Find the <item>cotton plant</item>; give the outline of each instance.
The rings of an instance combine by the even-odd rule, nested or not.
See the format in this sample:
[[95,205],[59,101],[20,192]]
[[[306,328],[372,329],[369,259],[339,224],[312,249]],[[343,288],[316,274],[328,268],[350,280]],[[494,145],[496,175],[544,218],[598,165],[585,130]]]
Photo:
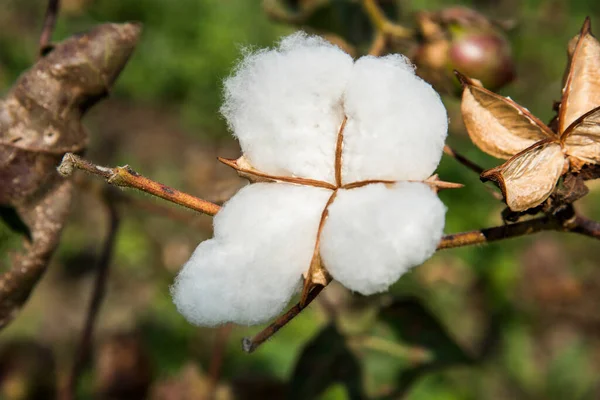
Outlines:
[[352,291],[365,295],[384,292],[406,272],[431,257],[443,233],[446,208],[437,196],[437,189],[454,186],[432,176],[440,160],[447,132],[448,119],[439,95],[425,82],[416,76],[409,60],[400,54],[380,58],[365,56],[355,61],[339,48],[318,37],[297,33],[283,39],[277,48],[246,53],[233,75],[225,81],[225,99],[221,111],[241,146],[243,156],[235,160],[220,159],[252,182],[231,198],[214,218],[214,238],[201,242],[178,275],[172,288],[173,298],[179,312],[195,325],[212,326],[230,322],[249,325],[262,323],[278,315],[294,295],[302,291],[301,302],[305,302],[311,290],[334,279]]

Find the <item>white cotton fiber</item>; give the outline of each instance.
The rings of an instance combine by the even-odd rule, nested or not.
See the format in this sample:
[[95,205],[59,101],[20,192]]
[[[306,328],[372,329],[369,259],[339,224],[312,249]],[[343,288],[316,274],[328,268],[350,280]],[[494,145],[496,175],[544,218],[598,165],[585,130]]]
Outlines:
[[335,143],[339,127],[343,119],[341,99],[353,65],[352,58],[337,47],[318,37],[298,33],[284,38],[278,49],[247,54],[233,76],[225,80],[225,102],[221,110],[238,139],[245,155],[254,167],[270,174],[302,177],[334,182]]
[[438,165],[442,152],[448,124],[446,112],[439,96],[428,84],[415,75],[412,65],[403,55],[391,55],[381,58],[369,56],[361,58],[355,63],[345,94],[345,111],[348,117],[344,135],[343,162],[343,183],[365,180],[423,180],[430,176]]
[[178,310],[191,322],[198,325],[212,326],[228,322],[251,325],[267,321],[280,313],[300,286],[302,281],[302,274],[308,269],[313,254],[316,236],[322,211],[332,191],[323,189],[285,184],[258,183],[243,187],[223,208],[214,219],[215,237],[200,244],[177,277],[171,291]]
[[425,184],[404,182],[388,188],[383,184],[374,184],[355,189],[340,191],[329,209],[329,215],[322,232],[320,250],[324,265],[335,279],[348,288],[365,295],[384,291],[410,268],[421,264],[433,254],[443,232],[445,213],[445,207],[434,192]]

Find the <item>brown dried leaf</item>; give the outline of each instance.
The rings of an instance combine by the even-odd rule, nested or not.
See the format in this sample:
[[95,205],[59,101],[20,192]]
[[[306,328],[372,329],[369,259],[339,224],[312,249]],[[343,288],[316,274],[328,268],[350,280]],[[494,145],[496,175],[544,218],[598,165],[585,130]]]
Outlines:
[[66,39],[20,77],[4,99],[0,100],[0,205],[13,208],[30,231],[31,240],[25,243],[23,252],[14,256],[10,270],[0,276],[0,328],[8,323],[27,299],[31,291],[43,273],[50,258],[59,241],[60,233],[67,217],[72,193],[72,185],[55,171],[65,152],[80,152],[86,148],[87,134],[81,123],[81,118],[88,109],[108,93],[110,87],[124,66],[132,52],[140,32],[140,26],[136,24],[103,24],[87,33]]
[[557,141],[547,140],[540,142],[516,155],[500,166],[486,171],[480,175],[483,180],[491,180],[497,183],[501,189],[508,206],[512,211],[523,211],[535,207],[545,201],[553,191],[560,177],[563,173],[566,161],[560,145]]
[[578,159],[591,164],[600,164],[600,106],[583,115],[570,125],[564,133],[562,137],[567,154]]
[[591,34],[591,23],[589,18],[586,18],[582,28],[574,51],[567,69],[567,76],[563,91],[559,115],[559,133],[565,132],[574,121],[581,116],[600,105],[600,42]]
[[555,138],[555,134],[543,123],[527,110],[510,99],[503,97],[483,88],[479,82],[471,79],[455,71],[464,88],[461,109],[464,121],[468,132],[473,142],[483,151],[498,158],[508,159],[539,141],[546,139]]

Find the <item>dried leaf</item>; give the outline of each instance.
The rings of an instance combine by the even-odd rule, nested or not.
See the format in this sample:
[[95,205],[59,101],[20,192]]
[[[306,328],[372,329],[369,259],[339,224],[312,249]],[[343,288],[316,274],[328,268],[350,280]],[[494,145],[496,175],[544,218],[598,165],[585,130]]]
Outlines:
[[456,72],[457,75],[464,87],[461,108],[464,121],[468,132],[472,140],[481,150],[495,157],[507,159],[529,147],[541,140],[554,138],[555,134],[543,123],[527,110],[510,99],[503,97],[483,88],[478,82]]
[[72,185],[55,171],[65,152],[82,152],[87,144],[87,134],[81,123],[81,117],[97,101],[108,94],[110,87],[127,61],[139,36],[140,26],[136,24],[103,24],[83,35],[74,36],[62,42],[20,77],[4,99],[0,100],[0,206],[13,209],[30,231],[30,239],[24,244],[24,252],[13,257],[11,269],[0,276],[0,327],[7,324],[26,300],[42,274],[59,241],[60,233],[67,217],[72,193]]
[[516,155],[500,166],[486,171],[480,175],[483,180],[491,180],[497,183],[502,191],[508,207],[514,211],[523,211],[538,205],[547,199],[554,189],[560,176],[564,173],[566,161],[560,145],[557,141],[548,140],[540,142]]
[[562,136],[566,152],[568,155],[591,164],[600,164],[600,106],[583,115],[570,125]]
[[600,105],[600,42],[591,34],[591,23],[589,18],[586,18],[582,28],[574,51],[567,69],[567,76],[565,85],[563,91],[559,115],[559,132],[563,132],[568,129],[571,124],[581,116]]
[[328,325],[314,338],[304,348],[296,365],[293,373],[287,399],[311,399],[315,398],[332,384],[338,382],[345,385],[349,399],[364,399],[362,384],[360,364],[351,351],[347,348],[344,337],[338,331],[334,325]]

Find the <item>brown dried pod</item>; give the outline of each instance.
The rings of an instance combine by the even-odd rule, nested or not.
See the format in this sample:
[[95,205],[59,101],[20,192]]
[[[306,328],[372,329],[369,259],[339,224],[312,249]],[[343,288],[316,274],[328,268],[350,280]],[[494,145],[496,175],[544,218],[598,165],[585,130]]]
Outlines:
[[0,328],[8,323],[28,297],[32,289],[42,274],[59,241],[60,233],[68,213],[72,192],[71,182],[58,174],[56,168],[66,152],[81,153],[87,145],[88,135],[81,123],[81,118],[89,108],[106,95],[130,56],[138,39],[141,27],[133,23],[100,25],[87,33],[71,37],[60,43],[48,54],[22,75],[4,98],[0,100],[0,205],[15,211],[30,232],[29,239],[24,244],[24,251],[13,256],[11,269],[0,276]]
[[600,42],[592,35],[589,17],[584,23],[569,61],[557,119],[552,125],[553,129],[540,121],[527,110],[509,98],[505,98],[487,90],[478,81],[455,72],[463,86],[461,110],[468,133],[475,144],[485,152],[498,158],[509,159],[504,164],[481,173],[482,179],[495,181],[501,189],[509,208],[514,211],[523,211],[542,204],[554,190],[560,177],[569,172],[577,173],[586,165],[600,164]]

